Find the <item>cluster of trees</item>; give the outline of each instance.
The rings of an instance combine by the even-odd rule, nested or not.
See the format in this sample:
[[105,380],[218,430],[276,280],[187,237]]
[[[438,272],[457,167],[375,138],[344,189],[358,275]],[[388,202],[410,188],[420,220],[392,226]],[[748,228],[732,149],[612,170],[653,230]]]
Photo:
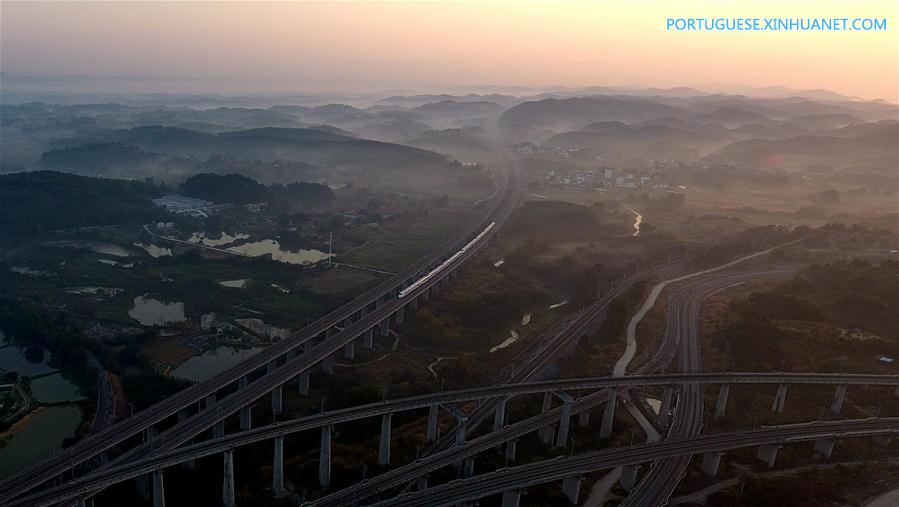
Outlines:
[[170,220],[170,214],[152,204],[151,199],[163,194],[167,188],[147,182],[88,177],[53,171],[37,171],[0,175],[0,235],[5,237],[34,235],[53,230],[78,227],[141,223],[159,220]]
[[246,204],[250,203],[267,202],[278,199],[287,200],[298,200],[313,204],[322,204],[330,202],[334,198],[333,191],[328,187],[317,183],[297,182],[285,185],[279,184],[273,184],[268,187],[249,177],[234,173],[223,175],[211,173],[201,173],[190,177],[179,186],[179,192],[185,195],[218,203]]

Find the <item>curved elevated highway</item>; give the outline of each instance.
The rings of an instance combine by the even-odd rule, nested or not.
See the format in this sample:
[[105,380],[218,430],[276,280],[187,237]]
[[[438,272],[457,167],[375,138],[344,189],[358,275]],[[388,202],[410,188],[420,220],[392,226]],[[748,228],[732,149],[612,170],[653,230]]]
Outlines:
[[[58,486],[16,499],[4,497],[0,505],[7,506],[51,505],[63,501],[69,501],[116,483],[202,457],[228,452],[240,446],[274,439],[302,431],[319,430],[329,433],[333,425],[369,418],[380,417],[404,411],[428,408],[446,404],[554,392],[589,390],[603,390],[641,386],[740,385],[744,384],[865,386],[881,386],[899,392],[899,376],[825,374],[759,373],[716,373],[708,374],[637,375],[633,376],[569,379],[483,387],[418,396],[347,408],[268,425],[173,449],[157,448],[152,454],[110,465]],[[378,477],[378,487],[373,490],[364,483],[339,491],[317,501],[312,505],[342,505],[354,499],[361,499],[409,480],[400,467]],[[477,443],[473,441],[436,454],[428,458],[433,464],[425,473],[448,465],[470,453],[489,449],[496,446],[495,442]],[[540,429],[545,423],[541,422],[521,434]],[[809,427],[831,423],[812,423]]]
[[704,453],[717,453],[742,447],[787,444],[831,439],[879,436],[891,436],[899,434],[899,418],[883,418],[809,423],[778,426],[736,433],[713,434],[695,437],[670,439],[657,443],[625,447],[548,460],[500,470],[409,493],[373,505],[403,507],[452,505],[503,493],[503,505],[517,505],[521,490],[529,486],[563,480],[593,471],[624,465],[632,465],[657,459]]

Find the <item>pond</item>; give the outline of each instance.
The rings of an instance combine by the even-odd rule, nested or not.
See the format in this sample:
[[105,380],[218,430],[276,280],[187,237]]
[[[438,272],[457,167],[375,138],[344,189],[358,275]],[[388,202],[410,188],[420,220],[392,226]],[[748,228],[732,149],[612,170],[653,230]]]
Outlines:
[[269,239],[259,241],[251,242],[226,248],[226,250],[253,257],[271,255],[273,260],[286,263],[302,265],[309,264],[313,264],[328,258],[329,254],[315,249],[292,251],[282,249],[278,241]]
[[234,235],[230,235],[226,233],[221,233],[219,238],[215,239],[208,237],[206,232],[194,232],[188,239],[189,242],[200,244],[207,246],[217,247],[227,245],[239,240],[250,238],[249,234],[237,233]]
[[47,403],[55,403],[67,401],[78,401],[85,398],[80,394],[78,387],[74,383],[63,377],[62,373],[56,373],[44,376],[37,378],[31,380],[31,391],[37,401]]
[[96,253],[119,257],[126,257],[136,255],[137,252],[114,244],[90,241],[71,240],[73,241],[57,241],[45,243],[49,246],[72,247],[78,249],[87,249]]
[[0,347],[0,369],[8,371],[15,371],[24,376],[34,376],[52,372],[56,369],[47,364],[50,358],[50,353],[38,347],[27,353],[25,347],[13,346]]
[[79,407],[72,405],[65,406],[42,407],[15,425],[9,432],[3,433],[0,437],[6,439],[6,445],[0,451],[0,478],[5,478],[60,451],[63,439],[73,436],[81,420],[81,412]]
[[184,304],[180,302],[170,303],[165,303],[155,299],[144,296],[136,296],[133,301],[134,305],[127,315],[136,320],[141,324],[146,326],[163,325],[174,322],[180,322],[185,320]]
[[216,374],[260,352],[264,347],[241,348],[235,347],[217,347],[189,359],[170,372],[171,377],[181,378],[195,382],[199,382],[207,380]]
[[172,249],[165,247],[161,247],[151,243],[149,244],[138,243],[134,243],[134,246],[140,247],[148,253],[151,257],[156,258],[167,256],[172,256],[173,254]]

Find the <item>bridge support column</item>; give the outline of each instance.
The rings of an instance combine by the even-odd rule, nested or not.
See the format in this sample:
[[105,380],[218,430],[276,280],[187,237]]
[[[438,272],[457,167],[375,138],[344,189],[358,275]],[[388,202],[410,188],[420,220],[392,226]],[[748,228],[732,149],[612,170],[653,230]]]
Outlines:
[[842,411],[846,395],[847,389],[847,384],[842,384],[837,386],[835,392],[834,399],[831,406],[831,412],[836,415],[839,415]]
[[223,438],[225,435],[225,430],[224,423],[225,422],[221,421],[216,423],[213,427],[213,438]]
[[617,400],[617,388],[612,388],[609,392],[609,396],[606,407],[604,412],[600,430],[600,438],[607,438],[611,435]]
[[[189,416],[187,409],[179,410],[177,416],[179,424],[183,423]],[[193,470],[195,466],[195,460],[189,460],[182,463],[182,468],[189,470]],[[193,443],[193,438],[187,442],[189,443]]]
[[465,443],[466,439],[467,427],[467,416],[462,415],[457,418],[457,422],[455,436],[455,445],[459,446]]
[[464,460],[462,474],[463,478],[468,478],[474,475],[474,471],[475,457],[471,456]]
[[236,505],[234,480],[233,461],[233,450],[226,450],[223,455],[223,479],[222,502],[223,507],[235,507]]
[[430,406],[429,409],[426,433],[427,442],[432,443],[437,440],[438,418],[439,406],[435,404]]
[[731,384],[722,384],[719,391],[714,414],[714,419],[717,420],[724,416],[726,412]]
[[374,329],[370,328],[366,330],[363,336],[363,347],[367,349],[373,349],[373,341]]
[[422,490],[427,489],[428,485],[428,477],[426,476],[422,476],[417,479],[416,484],[416,489],[418,490]]
[[772,405],[772,411],[778,413],[783,412],[788,388],[788,384],[780,384],[776,393],[774,401]]
[[379,465],[388,465],[390,461],[391,427],[392,423],[392,414],[382,414],[382,421],[380,438],[378,460]]
[[674,386],[668,385],[663,387],[663,393],[659,410],[658,419],[662,429],[667,428],[674,396]]
[[206,395],[204,399],[204,409],[208,409],[216,403],[216,394],[214,393],[212,394]]
[[578,502],[580,493],[581,485],[583,478],[581,477],[570,477],[563,480],[562,489],[564,496],[570,501],[572,505],[576,505]]
[[894,397],[899,398],[899,386],[895,386],[897,387],[894,390]]
[[279,386],[273,390],[271,394],[271,407],[273,415],[278,415],[282,413],[283,407],[283,390],[282,386]]
[[74,507],[86,507],[84,498],[80,496],[79,496],[75,498],[74,503]]
[[248,377],[244,376],[239,379],[238,384],[239,389],[243,389],[248,385],[249,381]]
[[585,410],[585,411],[579,413],[578,418],[578,427],[584,427],[588,425],[589,424],[590,414],[589,410]]
[[814,448],[815,452],[822,454],[825,459],[830,459],[835,443],[835,439],[821,439],[815,441]]
[[770,469],[773,466],[775,462],[778,451],[781,446],[779,445],[772,444],[770,445],[763,445],[759,447],[757,454],[757,458],[766,463]]
[[561,398],[563,402],[560,415],[559,428],[555,445],[558,448],[565,447],[567,444],[568,435],[569,431],[573,400],[567,393],[561,392],[554,393]]
[[354,341],[351,341],[344,346],[344,358],[348,360],[353,360],[355,357],[355,345]]
[[420,298],[421,296],[422,301],[425,302],[429,301],[430,295],[430,288],[427,288],[422,292]]
[[410,309],[414,311],[415,310],[417,310],[418,306],[418,298],[416,297],[417,298],[413,298],[409,305]]
[[519,507],[520,505],[521,490],[517,489],[512,489],[508,490],[505,490],[502,495],[501,507]]
[[[547,444],[552,441],[554,426],[551,424],[541,428],[538,433],[539,438],[542,443]],[[542,413],[548,412],[552,407],[552,392],[545,392],[542,405]]]
[[403,325],[404,321],[405,307],[401,307],[396,311],[395,316],[395,323],[398,325]]
[[498,431],[502,429],[505,425],[506,413],[506,398],[502,397],[497,398],[495,410],[495,414],[493,426],[493,431]]
[[334,374],[334,361],[333,356],[329,355],[323,359],[322,364],[322,372],[327,375]]
[[379,324],[379,333],[382,337],[386,337],[389,336],[389,319],[383,319]]
[[278,497],[283,496],[286,492],[284,488],[284,436],[275,437],[274,446],[273,471],[272,484],[272,492],[273,496]]
[[703,454],[702,470],[707,476],[713,478],[717,475],[721,458],[723,454],[722,452],[711,452]]
[[517,443],[517,439],[513,439],[506,442],[505,451],[505,456],[506,460],[510,461],[514,461],[516,457]]
[[252,429],[252,406],[245,406],[240,409],[240,430],[245,431]]
[[322,489],[328,489],[330,485],[331,465],[331,437],[332,427],[327,425],[322,427],[321,438],[321,445],[319,465],[319,483]]
[[635,488],[637,481],[637,467],[634,465],[623,466],[619,482],[620,486],[626,491],[629,492]]
[[298,379],[298,394],[302,396],[308,396],[310,387],[310,375],[309,370],[305,370],[299,374]]
[[153,493],[153,507],[165,507],[164,483],[162,470],[156,470],[152,473]]

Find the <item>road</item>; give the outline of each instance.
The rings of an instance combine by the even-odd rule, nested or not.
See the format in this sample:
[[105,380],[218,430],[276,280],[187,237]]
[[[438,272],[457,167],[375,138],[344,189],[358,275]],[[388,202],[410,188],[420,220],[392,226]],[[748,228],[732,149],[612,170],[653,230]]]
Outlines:
[[[54,488],[49,488],[21,499],[3,498],[0,505],[24,505],[52,503],[123,481],[136,475],[116,475],[116,471],[145,472],[254,443],[269,441],[277,437],[353,421],[406,411],[425,409],[437,404],[465,402],[502,396],[517,396],[555,391],[599,390],[604,392],[611,387],[726,384],[857,385],[899,387],[899,376],[870,375],[767,373],[707,373],[703,374],[677,374],[554,380],[508,385],[499,385],[436,393],[346,408],[279,422],[173,449],[158,449],[152,454],[116,463]],[[360,499],[401,484],[410,479],[406,472],[410,467],[416,474],[436,470],[477,452],[495,447],[495,441],[486,440],[492,433],[380,475],[377,483],[363,482],[316,501],[313,505],[340,505],[354,498]],[[520,436],[537,430],[547,422],[526,420],[523,428],[521,423],[510,426]]]
[[621,465],[633,465],[661,458],[666,460],[697,453],[721,452],[742,447],[772,444],[783,444],[805,442],[828,438],[852,438],[882,435],[894,435],[899,433],[899,418],[886,418],[821,422],[776,426],[736,433],[713,434],[695,437],[669,439],[662,442],[617,448],[546,460],[453,481],[442,485],[410,493],[374,504],[378,506],[415,507],[423,505],[438,506],[459,504],[508,491],[520,490],[533,485],[559,481],[572,477],[577,477],[592,471],[606,469]]
[[[699,316],[702,303],[714,293],[744,282],[746,280],[718,274],[706,274],[699,280],[677,288],[670,295],[668,308],[669,326],[666,332],[674,336],[679,346],[677,351],[679,368],[686,373],[698,373],[702,371]],[[691,455],[682,455],[665,460],[654,461],[649,472],[620,505],[628,506],[664,505],[685,474],[691,459]],[[679,390],[676,407],[667,438],[685,438],[699,435],[702,429],[704,406],[702,388],[699,384],[688,384]],[[792,272],[787,270],[768,274],[786,274]]]
[[116,413],[116,404],[115,395],[109,375],[97,358],[89,351],[85,351],[87,355],[88,361],[91,367],[97,371],[97,381],[98,385],[97,402],[95,413],[90,426],[90,434],[95,434],[112,425],[114,421]]

